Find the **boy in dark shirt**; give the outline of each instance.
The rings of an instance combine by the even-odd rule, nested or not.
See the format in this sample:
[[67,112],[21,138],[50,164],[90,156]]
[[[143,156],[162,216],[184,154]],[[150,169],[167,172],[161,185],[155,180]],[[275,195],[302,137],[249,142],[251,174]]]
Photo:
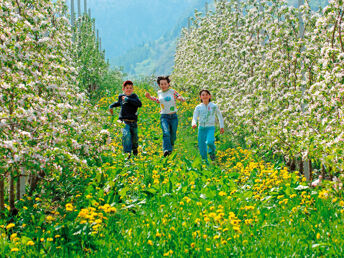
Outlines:
[[119,119],[125,123],[125,127],[123,129],[123,133],[122,140],[123,148],[125,153],[129,153],[129,158],[132,150],[134,155],[138,154],[138,145],[137,122],[137,109],[142,106],[142,104],[137,95],[133,93],[134,89],[133,83],[128,80],[123,83],[123,94],[119,94],[118,101],[110,105],[110,112],[113,116],[113,108],[121,106],[120,114],[119,115]]

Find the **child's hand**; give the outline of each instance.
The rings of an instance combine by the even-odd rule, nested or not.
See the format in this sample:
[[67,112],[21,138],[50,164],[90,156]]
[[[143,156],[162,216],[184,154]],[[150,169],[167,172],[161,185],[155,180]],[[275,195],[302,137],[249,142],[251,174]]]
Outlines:
[[151,97],[150,93],[146,92],[145,95],[149,100]]
[[224,132],[224,128],[220,128],[220,133],[223,134]]
[[122,101],[125,101],[126,96],[122,96]]
[[192,127],[194,130],[197,126],[198,125],[193,125]]
[[113,109],[111,107],[109,110],[111,114],[112,116],[113,114]]
[[177,99],[182,102],[184,102],[186,100],[181,96],[180,95]]

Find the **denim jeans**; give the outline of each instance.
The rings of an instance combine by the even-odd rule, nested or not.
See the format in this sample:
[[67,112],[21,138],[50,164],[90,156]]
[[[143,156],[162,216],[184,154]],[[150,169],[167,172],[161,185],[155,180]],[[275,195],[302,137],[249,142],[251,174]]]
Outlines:
[[161,114],[161,119],[160,117],[162,131],[163,133],[163,151],[170,151],[170,153],[173,149],[175,140],[176,140],[176,136],[178,124],[178,117],[176,113],[172,114]]
[[198,133],[198,143],[199,149],[202,159],[207,160],[207,153],[214,155],[215,153],[215,126],[207,127],[203,127],[199,126]]
[[138,139],[137,126],[137,122],[125,122],[125,126],[122,131],[123,135],[122,136],[122,140],[123,148],[125,153],[131,153],[131,150],[137,150],[138,146]]

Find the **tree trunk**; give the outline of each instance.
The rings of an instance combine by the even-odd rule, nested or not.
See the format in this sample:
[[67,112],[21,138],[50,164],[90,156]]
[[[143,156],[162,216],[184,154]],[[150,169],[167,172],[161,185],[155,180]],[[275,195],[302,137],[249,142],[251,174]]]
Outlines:
[[322,163],[321,170],[321,174],[323,179],[325,179],[326,174],[326,170],[324,165]]
[[4,178],[1,174],[0,176],[0,211],[3,211],[5,209],[4,202],[4,196],[5,192],[4,185]]
[[18,176],[16,188],[16,199],[19,200],[21,199],[20,195],[21,183],[21,175],[19,174]]
[[28,194],[33,195],[31,194],[35,191],[38,181],[38,176],[36,175],[31,175],[30,186],[30,193]]
[[300,174],[304,174],[304,169],[302,156],[301,159],[299,161],[299,170]]
[[290,165],[290,169],[291,171],[295,171],[296,169],[296,163],[295,158],[292,158]]
[[15,192],[14,179],[13,175],[10,175],[9,178],[9,204],[11,212],[13,212],[15,209]]

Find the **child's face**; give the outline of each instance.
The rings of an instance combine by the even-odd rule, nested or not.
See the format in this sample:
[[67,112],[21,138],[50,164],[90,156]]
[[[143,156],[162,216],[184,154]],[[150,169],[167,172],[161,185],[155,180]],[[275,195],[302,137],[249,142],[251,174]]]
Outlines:
[[170,85],[167,80],[160,80],[160,82],[159,87],[160,87],[162,91],[164,91],[168,90],[168,89]]
[[200,97],[202,101],[203,102],[208,103],[211,97],[212,96],[205,91],[203,91],[200,96]]
[[132,94],[134,89],[133,85],[127,85],[123,87],[123,91],[126,96],[130,96]]

